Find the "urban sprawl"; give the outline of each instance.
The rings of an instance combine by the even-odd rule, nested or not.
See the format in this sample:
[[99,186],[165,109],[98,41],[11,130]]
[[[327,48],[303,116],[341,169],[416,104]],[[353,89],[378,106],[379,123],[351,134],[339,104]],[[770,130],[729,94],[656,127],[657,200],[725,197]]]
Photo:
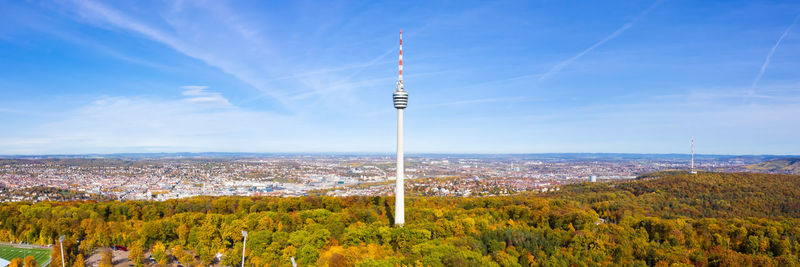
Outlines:
[[[228,157],[198,157],[122,158],[14,158],[0,159],[0,185],[4,193],[0,195],[1,201],[37,201],[99,198],[121,200],[160,200],[198,196],[300,196],[314,194],[337,196],[364,195],[392,195],[394,187],[395,159],[389,156],[289,156]],[[562,156],[413,156],[406,159],[406,193],[412,195],[437,196],[481,196],[504,195],[530,191],[541,192],[556,190],[563,184],[594,180],[603,181],[634,178],[641,174],[665,170],[687,170],[687,157],[674,156],[668,157]],[[744,166],[758,160],[743,158],[710,158],[696,161],[696,169],[713,171],[746,171]],[[29,190],[37,188],[53,188],[61,190]]]

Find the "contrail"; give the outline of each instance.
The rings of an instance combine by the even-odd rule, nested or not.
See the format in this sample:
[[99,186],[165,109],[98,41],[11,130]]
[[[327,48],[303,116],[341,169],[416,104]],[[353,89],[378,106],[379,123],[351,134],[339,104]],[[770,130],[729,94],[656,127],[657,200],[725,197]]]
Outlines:
[[644,17],[663,2],[665,0],[658,0],[638,15],[633,19],[627,23],[623,25],[611,34],[602,39],[591,46],[570,58],[559,63],[554,66],[547,72],[539,77],[539,81],[542,81],[556,74],[560,71],[565,67],[581,57],[607,42],[617,37]]
[[754,80],[748,93],[748,95],[754,94],[756,86],[762,77],[771,60],[771,58],[783,39],[787,36],[790,31],[800,18],[800,15],[798,15],[782,34],[766,56],[764,63],[763,63],[759,72]]

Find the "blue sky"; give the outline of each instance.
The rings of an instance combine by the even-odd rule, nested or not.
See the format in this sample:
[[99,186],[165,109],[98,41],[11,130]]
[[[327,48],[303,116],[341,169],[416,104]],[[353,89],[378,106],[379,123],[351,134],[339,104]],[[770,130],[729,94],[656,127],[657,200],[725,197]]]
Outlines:
[[409,91],[409,106],[405,112],[407,152],[470,153],[607,152],[654,153],[687,153],[694,134],[698,153],[741,154],[798,154],[800,147],[800,1],[417,1],[116,1],[64,0],[60,1],[1,1],[0,11],[0,154],[159,152],[392,152],[395,147],[396,112],[390,99],[396,83],[398,30],[404,29],[405,88]]

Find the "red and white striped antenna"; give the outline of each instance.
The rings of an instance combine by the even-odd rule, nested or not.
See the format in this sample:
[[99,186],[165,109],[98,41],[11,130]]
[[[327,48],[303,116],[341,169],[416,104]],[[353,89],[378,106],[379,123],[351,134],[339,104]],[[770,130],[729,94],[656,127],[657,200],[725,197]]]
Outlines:
[[400,40],[399,45],[400,43],[399,56],[399,78],[398,82],[401,84],[402,84],[403,78],[403,60],[402,41],[402,28],[400,31]]

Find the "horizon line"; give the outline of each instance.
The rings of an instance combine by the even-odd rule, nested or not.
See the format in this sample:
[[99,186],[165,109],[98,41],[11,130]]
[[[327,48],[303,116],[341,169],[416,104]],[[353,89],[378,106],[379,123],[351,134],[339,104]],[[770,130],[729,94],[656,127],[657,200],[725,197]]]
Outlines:
[[[159,154],[170,155],[178,155],[183,154],[192,155],[215,154],[265,155],[365,155],[391,155],[395,152],[356,152],[352,151],[348,152],[229,152],[219,151],[185,152],[125,152],[103,153],[54,153],[32,154],[0,154],[0,159],[5,158],[30,157],[67,157],[90,156],[105,156],[140,155],[155,155]],[[405,153],[412,155],[507,155],[511,156],[518,155],[547,155],[566,154],[589,155],[595,154],[608,155],[688,155],[692,153],[686,153],[652,152],[648,153],[632,152],[415,152],[413,153]],[[762,156],[800,157],[800,154],[735,154],[713,153],[694,153],[694,155],[713,156],[749,156],[753,157]]]

